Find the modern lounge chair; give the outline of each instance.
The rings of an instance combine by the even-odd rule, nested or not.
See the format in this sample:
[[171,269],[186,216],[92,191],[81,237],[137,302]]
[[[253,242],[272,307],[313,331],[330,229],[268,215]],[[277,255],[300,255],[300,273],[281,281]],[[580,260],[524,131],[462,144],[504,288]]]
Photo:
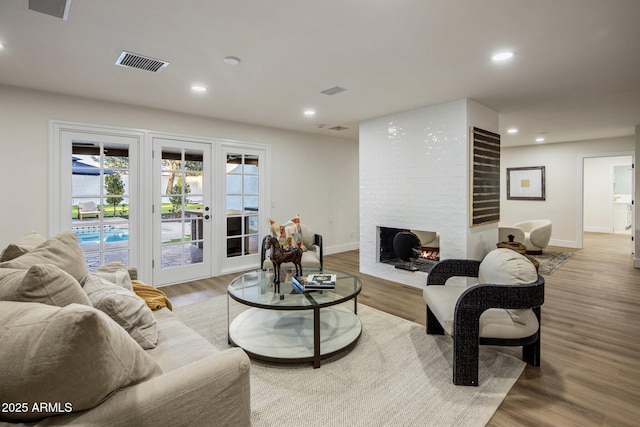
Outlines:
[[506,241],[505,236],[514,235],[516,242],[523,243],[526,247],[527,254],[541,254],[544,248],[547,247],[550,241],[552,230],[552,224],[550,220],[530,220],[516,223],[509,227],[499,227],[499,242]]
[[[426,304],[426,334],[447,334],[453,337],[453,381],[455,385],[478,386],[479,345],[522,346],[523,360],[534,366],[540,366],[540,332],[541,306],[544,301],[544,280],[527,258],[509,249],[497,249],[490,252],[483,261],[446,259],[440,262],[428,274],[427,285],[423,293]],[[447,284],[448,278],[455,277],[477,277],[480,283],[469,287]]]

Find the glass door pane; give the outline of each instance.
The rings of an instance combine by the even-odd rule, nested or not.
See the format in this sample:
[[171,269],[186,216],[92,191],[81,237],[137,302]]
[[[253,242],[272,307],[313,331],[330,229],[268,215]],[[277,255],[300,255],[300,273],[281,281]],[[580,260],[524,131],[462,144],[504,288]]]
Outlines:
[[129,230],[130,196],[129,189],[130,167],[129,144],[73,140],[71,153],[72,186],[71,217],[72,229],[76,234],[89,268],[94,269],[102,264],[118,260],[129,266],[130,258],[130,241]]
[[260,180],[259,156],[239,153],[227,153],[226,158],[226,220],[227,258],[238,257],[246,255],[253,255],[259,253],[259,205]]
[[199,263],[203,263],[203,226],[202,222],[203,206],[203,155],[202,151],[168,148],[164,147],[162,151],[162,200],[161,241],[162,249],[161,261],[162,267],[173,267]]

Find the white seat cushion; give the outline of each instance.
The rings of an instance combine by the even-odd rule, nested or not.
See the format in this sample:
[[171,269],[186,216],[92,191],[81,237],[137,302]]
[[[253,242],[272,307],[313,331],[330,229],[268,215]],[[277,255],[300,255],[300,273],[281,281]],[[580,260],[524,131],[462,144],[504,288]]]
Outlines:
[[[489,338],[513,339],[524,338],[533,335],[538,329],[538,321],[532,309],[520,310],[520,316],[525,324],[512,321],[510,314],[504,309],[488,309],[481,315],[479,323],[479,336]],[[459,297],[467,288],[462,286],[444,285],[430,285],[423,290],[423,298],[448,335],[453,336],[455,306]]]
[[[313,248],[303,253],[301,261],[303,267],[314,268],[319,268],[320,266],[319,254],[315,251],[318,249],[314,246]],[[269,258],[267,257],[264,262],[262,268],[266,270],[267,269],[273,269],[273,264]],[[293,263],[289,262],[281,264],[284,266],[293,266]]]
[[537,318],[531,309],[525,309],[517,311],[522,322],[514,322],[507,310],[493,308],[485,311],[480,318],[480,329],[479,336],[487,338],[512,339],[526,338],[536,333],[539,326]]
[[425,288],[423,292],[423,297],[426,303],[433,313],[447,334],[453,336],[454,314],[456,303],[459,297],[467,288],[462,286],[446,285],[430,285]]

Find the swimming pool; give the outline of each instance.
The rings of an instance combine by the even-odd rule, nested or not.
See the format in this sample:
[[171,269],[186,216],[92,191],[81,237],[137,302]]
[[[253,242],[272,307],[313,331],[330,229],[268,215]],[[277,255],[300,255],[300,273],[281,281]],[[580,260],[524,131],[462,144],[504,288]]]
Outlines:
[[[105,227],[103,230],[103,241],[109,243],[127,241],[129,240],[129,230],[115,227]],[[99,243],[100,239],[100,228],[91,228],[89,229],[80,229],[74,230],[80,244],[84,244]]]

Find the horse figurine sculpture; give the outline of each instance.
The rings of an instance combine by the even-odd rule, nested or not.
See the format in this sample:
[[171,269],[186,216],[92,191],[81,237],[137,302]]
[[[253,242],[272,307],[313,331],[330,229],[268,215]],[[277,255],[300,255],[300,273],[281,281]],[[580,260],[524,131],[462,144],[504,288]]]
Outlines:
[[299,247],[285,248],[281,247],[277,238],[272,236],[268,241],[266,247],[267,250],[271,250],[270,259],[272,261],[274,269],[274,283],[279,284],[280,282],[280,264],[287,262],[292,262],[295,266],[297,276],[301,276],[303,274],[301,260],[303,252]]

